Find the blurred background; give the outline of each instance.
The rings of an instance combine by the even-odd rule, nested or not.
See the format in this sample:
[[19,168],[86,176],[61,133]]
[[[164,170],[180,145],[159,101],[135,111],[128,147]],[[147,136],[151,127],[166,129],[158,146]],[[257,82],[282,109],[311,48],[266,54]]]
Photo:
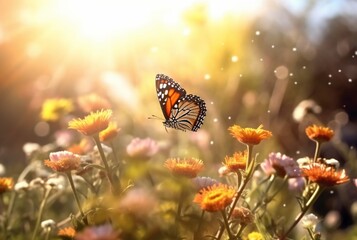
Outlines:
[[[115,119],[122,130],[118,144],[126,145],[131,137],[150,137],[166,146],[166,156],[197,156],[208,162],[219,165],[225,156],[243,148],[228,133],[227,128],[234,124],[254,128],[262,124],[274,134],[274,138],[257,147],[262,160],[271,151],[280,151],[295,158],[313,155],[314,144],[305,137],[304,128],[311,123],[320,123],[336,130],[336,141],[322,149],[322,156],[346,162],[351,179],[356,177],[356,167],[352,160],[356,161],[355,149],[357,144],[357,2],[353,0],[330,1],[230,0],[151,1],[79,0],[14,0],[0,1],[0,162],[7,166],[23,166],[27,162],[22,146],[29,141],[43,145],[54,140],[54,133],[64,126],[57,123],[43,121],[40,117],[42,103],[49,98],[65,98],[76,99],[84,94],[95,93],[109,100],[115,113]],[[152,115],[163,116],[156,95],[154,80],[157,73],[163,73],[172,77],[184,87],[188,93],[197,94],[206,101],[208,111],[203,128],[196,133],[180,132],[170,129],[166,132],[160,121],[147,119]],[[337,226],[342,228],[350,225],[353,217],[347,210],[348,220]],[[17,168],[12,168],[8,170],[16,174]],[[349,208],[352,203],[350,199],[345,205]],[[357,194],[354,188],[351,194]]]

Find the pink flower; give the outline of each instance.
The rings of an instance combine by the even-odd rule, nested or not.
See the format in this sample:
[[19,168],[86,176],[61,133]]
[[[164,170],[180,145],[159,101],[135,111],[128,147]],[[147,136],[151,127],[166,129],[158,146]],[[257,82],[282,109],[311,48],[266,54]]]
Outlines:
[[291,158],[285,155],[280,153],[281,152],[275,153],[274,152],[269,154],[268,158],[261,164],[261,167],[266,174],[269,175],[275,174],[278,176],[283,177],[288,174],[288,177],[293,178],[301,176],[301,171],[298,164]]
[[44,161],[44,164],[49,167],[58,172],[65,172],[78,169],[80,165],[81,161],[81,156],[68,151],[57,151],[59,152],[54,152],[50,153],[49,157],[50,159]]
[[139,158],[149,158],[151,157],[158,152],[159,148],[158,143],[153,140],[150,138],[141,139],[139,138],[134,138],[131,142],[127,147],[126,149],[129,156]]
[[212,186],[219,183],[218,181],[212,178],[208,177],[196,177],[192,179],[194,186],[198,191],[202,189],[207,187]]
[[85,228],[84,231],[80,232],[81,233],[76,234],[75,239],[78,240],[118,240],[119,233],[118,232],[114,230],[112,226],[108,224],[105,225],[89,227]]
[[299,177],[295,178],[292,178],[288,179],[288,186],[289,190],[297,192],[302,192],[305,186],[305,178],[303,177]]
[[120,212],[123,212],[131,214],[139,218],[144,218],[150,214],[153,211],[157,204],[157,200],[153,194],[147,190],[146,190],[142,188],[137,188],[133,189],[130,189],[121,200],[119,204],[119,208]]

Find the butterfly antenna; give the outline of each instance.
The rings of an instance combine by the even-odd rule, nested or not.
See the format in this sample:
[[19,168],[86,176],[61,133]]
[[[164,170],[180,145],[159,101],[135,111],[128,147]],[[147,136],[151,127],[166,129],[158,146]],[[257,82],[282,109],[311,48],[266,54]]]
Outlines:
[[164,120],[164,119],[159,117],[155,115],[153,115],[147,118],[151,120],[153,119],[160,120]]

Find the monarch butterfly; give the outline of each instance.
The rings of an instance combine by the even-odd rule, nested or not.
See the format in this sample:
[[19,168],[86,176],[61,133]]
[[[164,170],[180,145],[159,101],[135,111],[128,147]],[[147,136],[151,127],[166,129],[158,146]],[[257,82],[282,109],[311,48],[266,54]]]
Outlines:
[[158,99],[166,122],[162,122],[165,127],[177,129],[184,131],[188,130],[196,132],[200,128],[203,123],[207,111],[205,102],[199,97],[195,95],[190,94],[186,95],[186,91],[176,82],[171,78],[163,74],[156,74],[156,88]]

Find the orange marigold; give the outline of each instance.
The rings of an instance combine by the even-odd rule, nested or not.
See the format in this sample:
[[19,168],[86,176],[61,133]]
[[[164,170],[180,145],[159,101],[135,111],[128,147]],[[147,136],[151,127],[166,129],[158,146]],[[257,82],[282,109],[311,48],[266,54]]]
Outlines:
[[226,156],[223,163],[227,168],[228,168],[230,172],[237,172],[237,171],[246,169],[247,157],[247,152],[245,151],[243,152],[235,152],[232,157]]
[[345,170],[340,171],[336,171],[333,167],[327,166],[324,164],[316,163],[312,163],[310,164],[302,167],[303,174],[312,182],[314,182],[320,185],[330,187],[336,185],[345,183],[349,181],[349,177],[346,175]]
[[110,122],[107,128],[99,133],[100,141],[104,142],[105,141],[109,141],[116,137],[118,133],[120,130],[120,128],[118,128],[116,123],[114,122]]
[[189,178],[193,178],[197,176],[198,172],[202,171],[203,165],[203,161],[195,158],[183,159],[174,158],[170,158],[165,161],[164,166],[170,170],[173,174],[178,175],[184,176]]
[[92,112],[88,115],[82,119],[74,119],[70,121],[68,125],[70,129],[74,129],[80,132],[85,135],[90,136],[97,134],[101,131],[105,130],[108,126],[111,118],[112,116],[112,110],[108,109],[104,110],[102,110],[94,112]]
[[244,144],[251,145],[255,145],[259,144],[262,140],[270,138],[273,134],[271,132],[263,129],[263,125],[261,125],[257,128],[243,128],[237,125],[234,125],[228,128],[228,129],[233,137],[234,137],[239,141]]
[[67,227],[60,229],[57,234],[58,236],[63,237],[73,238],[75,236],[76,232],[74,228],[72,227]]
[[80,165],[80,156],[71,152],[65,151],[61,151],[57,152],[51,152],[49,156],[50,160],[45,160],[44,163],[47,166],[58,172],[65,172],[78,169]]
[[314,125],[307,127],[305,130],[306,134],[311,140],[319,142],[325,142],[330,140],[334,135],[334,131],[331,129],[327,127],[317,126],[318,125]]
[[13,178],[5,177],[1,177],[0,180],[0,194],[4,193],[5,192],[9,191],[13,188],[14,184]]
[[230,205],[236,192],[236,191],[233,187],[223,184],[215,184],[215,185],[205,188],[195,195],[193,202],[197,203],[200,205],[201,209],[207,211],[212,212],[221,211],[225,209],[226,207]]

